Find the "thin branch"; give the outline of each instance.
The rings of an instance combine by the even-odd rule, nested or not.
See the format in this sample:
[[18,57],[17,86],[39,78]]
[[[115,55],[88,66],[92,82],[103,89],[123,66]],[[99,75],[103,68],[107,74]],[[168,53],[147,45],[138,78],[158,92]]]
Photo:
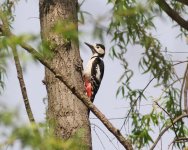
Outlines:
[[175,143],[186,142],[188,142],[188,138],[186,137],[179,137],[179,138],[174,140]]
[[184,73],[183,80],[183,82],[181,86],[180,95],[180,108],[182,111],[182,105],[181,107],[182,102],[183,90],[185,83],[186,76],[188,71],[188,62]]
[[[163,145],[163,141],[161,137],[160,143],[161,145],[160,146],[161,150],[162,150]],[[160,123],[158,127],[159,127],[159,133],[161,130]]]
[[151,150],[153,150],[157,144],[158,142],[166,131],[170,128],[171,128],[171,126],[177,122],[183,118],[188,117],[188,114],[184,114],[179,116],[173,120],[173,124],[172,123],[165,127],[160,133],[155,141],[153,145],[150,149]]
[[104,150],[105,150],[105,148],[104,144],[103,144],[101,139],[100,138],[100,137],[97,132],[95,128],[95,127],[94,125],[93,130],[95,133],[101,144]]
[[167,13],[166,14],[170,17],[171,17],[171,19],[175,21],[183,28],[187,30],[188,30],[188,21],[187,21],[183,18],[174,10],[167,4],[165,0],[156,0],[156,2],[163,11]]
[[188,62],[188,60],[182,60],[184,61],[180,60],[182,61],[178,60],[173,60],[170,62],[183,62],[181,63],[186,62]]
[[[79,89],[76,89],[76,87],[68,81],[71,80],[66,76],[62,74],[59,70],[44,58],[43,58],[41,54],[29,45],[23,42],[23,43],[20,44],[21,47],[31,54],[37,59],[47,68],[55,75],[55,77],[65,84],[70,91],[87,106],[101,121],[104,125],[118,140],[124,147],[125,149],[129,150],[133,150],[132,144],[131,144],[130,140],[126,139],[117,128],[115,128],[112,124],[101,112],[89,99],[85,94],[86,93],[81,93]],[[8,26],[7,26],[8,24],[4,18],[2,16],[3,12],[0,9],[0,16],[2,20],[4,28],[5,33],[4,33],[7,37],[14,36],[11,32]]]
[[141,92],[137,98],[134,102],[132,106],[131,107],[131,108],[128,113],[127,116],[126,116],[122,126],[121,125],[120,131],[121,131],[127,120],[128,119],[131,112],[133,108],[136,104],[139,99],[140,99],[141,95],[143,95],[144,92],[151,83],[155,78],[152,78],[147,84]]
[[179,137],[178,139],[174,139],[169,145],[168,148],[169,150],[172,144],[172,148],[173,147],[175,143],[183,143],[188,142],[188,138],[186,137]]
[[183,63],[187,63],[188,61],[188,60],[184,61],[178,61],[178,62],[173,64],[172,66],[175,66]]
[[96,127],[106,136],[109,141],[114,147],[116,150],[118,150],[116,146],[114,144],[110,138],[100,127],[95,124],[90,124],[93,125],[95,127]]
[[[17,75],[19,82],[22,94],[23,99],[25,106],[28,117],[30,121],[31,122],[35,122],[35,121],[30,105],[29,100],[27,94],[27,92],[23,76],[22,68],[20,62],[17,51],[16,46],[11,45],[12,52],[14,57],[15,64],[17,72]],[[0,25],[0,33],[1,31],[3,35],[6,35],[10,37],[12,36],[10,31],[8,21],[7,19],[0,10],[0,17],[2,21],[3,25]],[[11,6],[12,8],[12,5]]]
[[181,143],[188,142],[188,138],[186,137],[180,137],[177,139],[175,139],[171,142],[174,143]]
[[188,99],[187,95],[188,89],[188,63],[187,65],[184,77],[184,84],[181,86],[184,86],[184,110],[186,113],[187,115],[188,113]]
[[25,43],[22,43],[21,46],[23,48],[37,58],[40,62],[52,72],[55,76],[57,78],[61,81],[71,90],[73,94],[85,104],[100,120],[107,128],[119,141],[127,150],[133,150],[132,145],[129,140],[124,138],[123,136],[120,132],[120,130],[116,129],[102,113],[88,98],[84,93],[80,93],[79,89],[76,89],[74,85],[69,82],[69,78],[68,77],[63,75],[58,69],[52,66],[51,65],[46,59],[43,59],[39,53],[34,49],[30,46]]
[[172,117],[163,107],[158,104],[159,103],[155,101],[156,105],[162,109],[169,117],[171,121],[173,128],[175,134],[177,139],[178,139],[178,135],[177,135],[175,127],[173,121]]
[[188,52],[186,51],[179,51],[173,52],[175,51],[169,51],[165,50],[163,51],[159,51],[161,52],[174,54],[187,54]]
[[172,86],[178,82],[182,83],[181,82],[182,79],[183,81],[183,77],[181,77],[171,83],[166,86],[168,87]]
[[[117,118],[108,118],[108,120],[121,120],[126,118],[124,117],[121,117]],[[99,118],[89,118],[92,120],[97,120]]]
[[[152,106],[154,104],[150,103],[147,103],[149,104],[140,104],[139,107],[141,107]],[[132,108],[128,106],[125,106],[121,107],[117,107],[114,109],[128,109]],[[125,117],[124,116],[124,118],[125,118]]]
[[17,74],[17,75],[19,82],[22,94],[23,99],[25,106],[28,117],[30,121],[31,122],[35,122],[35,121],[30,105],[28,97],[26,88],[23,75],[22,69],[18,55],[17,51],[16,46],[11,46],[12,51],[14,58],[16,68]]

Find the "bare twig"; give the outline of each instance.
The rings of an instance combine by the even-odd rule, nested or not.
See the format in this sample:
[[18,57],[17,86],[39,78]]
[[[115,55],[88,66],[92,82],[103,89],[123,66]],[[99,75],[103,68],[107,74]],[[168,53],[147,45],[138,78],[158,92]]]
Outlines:
[[[76,89],[76,87],[68,81],[71,80],[66,76],[65,76],[54,66],[47,60],[44,58],[43,58],[41,54],[29,45],[23,42],[23,43],[20,44],[21,47],[31,54],[37,59],[47,68],[55,75],[55,77],[65,84],[70,91],[87,106],[100,120],[106,127],[118,140],[124,147],[125,149],[129,150],[133,150],[132,144],[131,144],[130,140],[126,139],[121,133],[120,130],[116,129],[112,124],[101,112],[89,99],[85,94],[86,93],[81,93],[79,89]],[[8,26],[7,27],[8,23],[2,16],[3,13],[0,9],[0,16],[3,22],[3,25],[5,25],[4,29],[6,29],[2,31],[5,31],[5,35],[9,37],[12,36],[14,36],[11,32]]]
[[[187,64],[184,75],[183,80],[182,87],[181,85],[180,98],[180,109],[182,107],[181,105],[182,101],[183,91],[184,84],[186,87],[185,82],[188,80],[186,80],[188,73],[187,75],[188,71],[188,62]],[[184,89],[184,106],[188,105],[187,102],[187,92],[185,88]],[[183,108],[186,110],[186,107]],[[188,111],[188,110],[187,109],[187,111]]]
[[171,83],[166,86],[169,87],[170,87],[174,85],[175,83],[180,82],[180,84],[182,79],[183,81],[183,77],[178,78],[177,80],[175,80]]
[[27,114],[30,121],[31,122],[35,122],[35,121],[30,105],[29,100],[27,94],[27,92],[24,80],[22,69],[18,55],[17,51],[16,46],[11,46],[11,47],[13,54],[16,68],[17,74],[17,75],[19,82],[22,94],[22,95],[24,102]]
[[184,83],[182,85],[182,89],[181,89],[183,92],[183,85],[184,87],[184,110],[186,113],[187,115],[188,113],[188,99],[187,95],[188,89],[188,63],[186,69],[184,76]]
[[166,14],[179,24],[181,27],[187,30],[188,30],[188,21],[187,21],[183,18],[174,10],[167,4],[165,0],[157,0],[155,1],[164,12],[166,12]]
[[177,135],[175,127],[173,121],[172,117],[163,107],[158,104],[159,103],[155,101],[156,105],[162,109],[169,117],[171,121],[173,128],[175,134],[177,139],[178,139],[178,135]]
[[[18,79],[19,81],[22,94],[22,95],[24,102],[28,117],[30,121],[31,122],[35,122],[32,111],[30,105],[29,100],[27,94],[27,92],[23,76],[22,68],[20,62],[18,55],[17,50],[15,45],[11,45],[12,52],[14,57],[15,64],[17,72]],[[1,31],[3,35],[11,37],[12,36],[10,31],[8,21],[7,19],[0,10],[0,17],[2,21],[2,23],[4,24],[0,25],[0,31]]]
[[166,53],[179,54],[184,54],[182,53],[186,54],[185,53],[187,54],[188,52],[184,51],[170,51],[164,50],[166,51],[159,51],[162,52]]
[[127,115],[126,116],[122,126],[121,125],[120,131],[121,131],[127,120],[128,119],[131,112],[133,108],[136,104],[139,99],[140,99],[144,92],[151,83],[155,78],[152,78],[147,84],[141,92],[137,98],[133,103],[133,104],[130,109]]
[[184,61],[178,61],[178,62],[173,64],[173,66],[175,66],[183,63],[187,63],[188,61],[188,60]]
[[188,138],[186,137],[179,137],[179,138],[174,140],[175,143],[186,142],[188,142]]
[[[118,120],[125,119],[125,117],[121,117],[117,118],[108,118],[108,120]],[[93,120],[99,119],[97,118],[89,118]]]
[[171,142],[174,143],[179,143],[184,142],[188,142],[188,138],[186,137],[180,137],[177,139],[175,139]]
[[180,120],[186,117],[188,117],[188,114],[184,114],[179,116],[173,120],[173,124],[172,123],[165,127],[160,133],[155,141],[153,145],[150,149],[151,150],[153,150],[157,144],[160,139],[166,131],[174,124]]
[[[161,137],[160,144],[160,146],[161,150],[162,150],[163,145],[163,141]],[[160,124],[159,123],[159,133],[161,130]]]
[[100,138],[100,137],[97,132],[95,128],[95,127],[94,125],[93,130],[95,133],[101,144],[104,150],[105,150],[105,148],[104,144],[103,144],[101,139]]
[[118,150],[116,146],[114,144],[110,138],[100,127],[95,124],[90,124],[93,125],[95,127],[96,127],[106,136],[109,141],[114,147],[116,150]]

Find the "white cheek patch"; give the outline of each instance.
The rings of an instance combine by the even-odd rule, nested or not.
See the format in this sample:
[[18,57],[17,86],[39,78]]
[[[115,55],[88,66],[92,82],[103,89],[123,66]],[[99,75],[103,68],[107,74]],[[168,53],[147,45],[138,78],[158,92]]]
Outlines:
[[100,47],[98,49],[96,44],[95,43],[94,47],[97,52],[97,53],[102,54],[104,54],[105,53],[103,49]]
[[102,48],[98,48],[100,49],[97,49],[99,54],[104,54],[104,50]]

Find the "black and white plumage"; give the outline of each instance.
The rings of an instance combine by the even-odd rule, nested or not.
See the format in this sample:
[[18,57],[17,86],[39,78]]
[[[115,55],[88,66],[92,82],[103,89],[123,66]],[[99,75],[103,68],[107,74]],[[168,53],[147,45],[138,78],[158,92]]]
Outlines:
[[104,63],[102,59],[104,57],[105,53],[105,49],[104,45],[100,44],[97,44],[91,45],[87,43],[84,43],[88,46],[89,46],[92,51],[93,54],[88,63],[85,69],[84,70],[83,76],[86,92],[91,101],[93,102],[96,94],[97,93],[101,83],[103,77],[104,71]]

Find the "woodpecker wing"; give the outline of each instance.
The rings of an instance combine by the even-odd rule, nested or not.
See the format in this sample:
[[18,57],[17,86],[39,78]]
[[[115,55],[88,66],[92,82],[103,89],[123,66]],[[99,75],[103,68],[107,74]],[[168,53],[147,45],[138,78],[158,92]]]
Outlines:
[[91,100],[93,101],[97,92],[99,88],[103,77],[104,71],[104,64],[103,60],[102,60],[98,57],[97,56],[93,62],[91,70],[91,76],[92,74],[91,79],[92,89],[93,87],[92,91],[92,95]]

